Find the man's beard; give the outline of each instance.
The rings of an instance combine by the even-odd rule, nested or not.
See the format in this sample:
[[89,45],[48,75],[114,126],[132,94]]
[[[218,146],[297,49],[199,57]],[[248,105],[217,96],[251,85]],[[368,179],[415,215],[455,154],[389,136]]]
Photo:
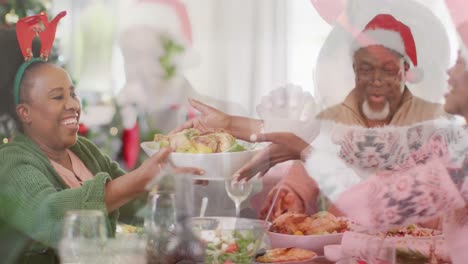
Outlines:
[[387,119],[390,113],[390,106],[388,101],[385,101],[385,104],[382,110],[380,111],[375,111],[370,108],[369,104],[367,99],[363,102],[362,106],[362,110],[367,119],[372,120],[379,121]]

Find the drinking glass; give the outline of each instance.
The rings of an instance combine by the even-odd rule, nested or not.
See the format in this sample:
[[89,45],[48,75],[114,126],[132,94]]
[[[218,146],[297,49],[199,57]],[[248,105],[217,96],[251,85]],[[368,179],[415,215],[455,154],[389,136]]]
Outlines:
[[227,192],[228,195],[234,203],[236,212],[236,217],[239,217],[240,213],[240,207],[241,203],[247,199],[250,194],[252,190],[252,180],[246,182],[244,181],[239,182],[231,180],[226,180],[225,183],[225,188]]
[[59,243],[59,253],[62,263],[103,263],[99,259],[102,250],[107,238],[107,227],[105,217],[103,211],[93,210],[74,210],[66,213],[64,220],[62,239]]
[[63,239],[83,239],[96,241],[105,242],[107,238],[107,231],[105,218],[103,212],[98,210],[75,210],[71,211],[68,211],[65,216],[64,222]]
[[[364,263],[369,264],[396,264],[396,255],[395,244],[391,242],[384,240],[372,237],[366,240],[368,241],[355,241],[356,248],[353,248],[350,255],[343,254],[336,264],[360,264]],[[350,243],[347,245],[353,247]]]
[[175,227],[176,219],[176,205],[175,194],[170,192],[154,192],[149,194],[148,198],[147,205],[148,210],[146,215],[144,224],[146,232],[152,234],[158,234],[161,232],[170,231],[170,232],[174,231]]
[[176,214],[176,205],[175,194],[171,192],[154,192],[149,195],[147,205],[148,211],[145,218],[145,231],[148,237],[146,251],[146,256],[148,263],[155,264],[160,264],[167,263],[168,255],[168,244],[172,237],[175,236]]
[[383,240],[381,243],[380,241],[376,243],[375,242],[371,242],[367,243],[367,247],[365,251],[365,254],[364,259],[367,263],[378,264],[395,264],[396,262],[396,253],[395,246],[391,244],[384,243]]
[[107,242],[102,254],[103,263],[116,264],[147,264],[146,255],[146,249],[147,241],[145,237],[139,236],[133,236],[136,234],[128,234],[124,235],[118,236],[116,238],[110,239]]

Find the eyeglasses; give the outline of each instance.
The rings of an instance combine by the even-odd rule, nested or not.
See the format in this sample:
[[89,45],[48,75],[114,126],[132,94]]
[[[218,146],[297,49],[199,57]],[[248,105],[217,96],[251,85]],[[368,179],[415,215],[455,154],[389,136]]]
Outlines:
[[[367,65],[359,65],[357,66],[355,71],[358,78],[366,80],[370,80],[376,78],[386,80],[392,80],[397,78],[402,75],[402,70],[398,67],[389,66],[379,67],[374,67],[370,65],[366,64]],[[378,75],[375,73],[379,72],[379,74]]]

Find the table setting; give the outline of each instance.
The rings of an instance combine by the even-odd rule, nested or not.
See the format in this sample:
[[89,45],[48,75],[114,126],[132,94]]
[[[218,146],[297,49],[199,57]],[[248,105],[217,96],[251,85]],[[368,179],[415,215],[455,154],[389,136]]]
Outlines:
[[[207,198],[203,197],[199,217],[192,218],[197,227],[195,232],[210,248],[206,253],[210,263],[232,263],[230,257],[246,252],[251,261],[259,263],[373,263],[372,257],[380,259],[381,263],[397,263],[397,254],[404,256],[419,255],[429,257],[436,254],[441,262],[447,259],[442,235],[430,233],[414,237],[410,234],[405,234],[401,237],[384,235],[367,230],[352,220],[344,217],[336,217],[330,213],[324,211],[311,215],[285,213],[273,221],[269,222],[255,219],[240,218],[240,204],[245,201],[252,190],[251,183],[256,179],[246,182],[232,182],[230,176],[264,147],[264,145],[253,144],[236,139],[229,135],[212,133],[200,139],[200,133],[190,128],[171,136],[157,135],[154,142],[144,142],[140,145],[148,155],[153,155],[161,146],[170,146],[177,151],[170,155],[170,162],[176,166],[190,166],[203,168],[208,172],[201,178],[211,181],[224,181],[225,191],[235,204],[235,217],[205,216],[206,207],[211,206]],[[250,234],[248,239],[241,234],[246,232]],[[221,140],[215,138],[221,135]],[[270,219],[269,214],[265,219]],[[220,144],[224,139],[224,145]]]
[[[253,189],[252,185],[257,180],[235,182],[231,180],[230,176],[265,146],[238,140],[228,134],[220,132],[205,136],[194,130],[185,130],[171,137],[159,135],[155,136],[155,141],[140,143],[143,150],[150,156],[156,154],[160,147],[169,146],[177,150],[169,155],[169,165],[163,171],[162,175],[147,186],[149,193],[147,205],[142,214],[145,219],[144,227],[137,227],[122,223],[118,224],[116,238],[108,238],[106,225],[101,211],[70,211],[65,219],[63,238],[58,248],[63,263],[178,263],[178,261],[191,259],[188,263],[208,263],[219,264],[242,263],[325,264],[378,263],[385,264],[408,263],[424,263],[433,259],[439,261],[430,263],[450,263],[443,236],[439,231],[420,227],[415,225],[385,232],[377,232],[368,230],[347,217],[337,217],[327,211],[319,211],[314,214],[284,213],[272,221],[244,217],[241,213],[241,206],[248,198]],[[210,182],[221,182],[227,195],[235,206],[233,214],[228,216],[205,214],[213,201],[206,196],[201,199],[201,206],[195,207],[193,201],[193,177],[188,175],[178,175],[173,171],[173,167],[200,167],[207,171],[200,179]],[[271,208],[265,219],[270,219]]]

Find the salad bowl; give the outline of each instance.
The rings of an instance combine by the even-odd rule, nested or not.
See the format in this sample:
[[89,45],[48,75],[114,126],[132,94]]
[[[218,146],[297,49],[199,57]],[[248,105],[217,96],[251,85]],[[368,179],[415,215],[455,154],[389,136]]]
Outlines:
[[227,217],[194,217],[190,222],[195,234],[206,244],[206,263],[218,264],[231,263],[242,264],[253,263],[256,255],[261,245],[264,236],[270,225],[267,221],[243,218]]

